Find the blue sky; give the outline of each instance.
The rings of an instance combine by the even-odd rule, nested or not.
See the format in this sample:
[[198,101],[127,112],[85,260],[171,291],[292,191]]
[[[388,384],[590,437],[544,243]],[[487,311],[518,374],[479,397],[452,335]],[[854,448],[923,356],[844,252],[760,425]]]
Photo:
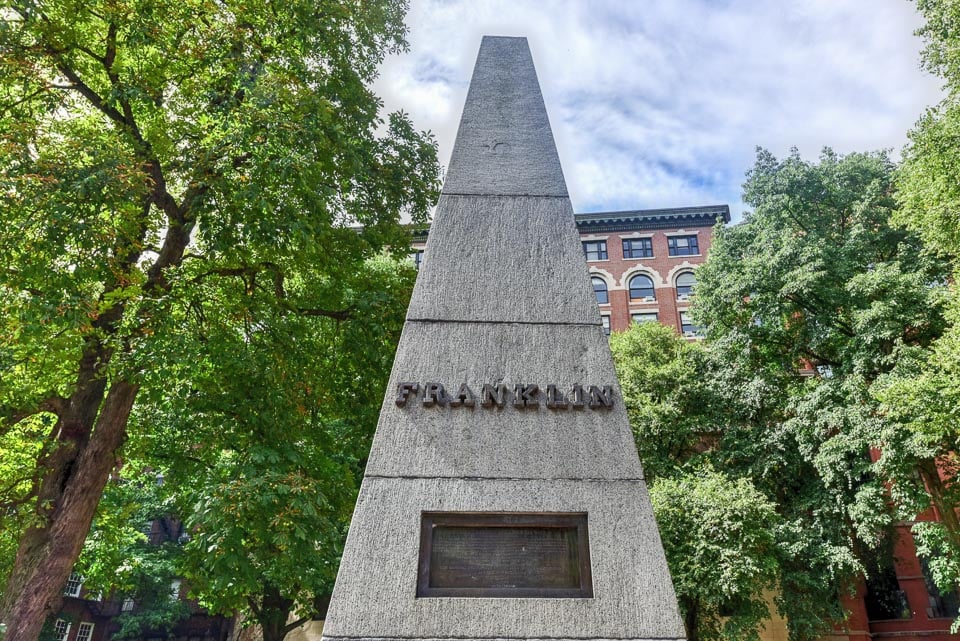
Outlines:
[[909,0],[543,0],[412,0],[408,17],[410,52],[386,60],[374,88],[390,110],[404,108],[419,128],[432,130],[439,141],[441,162],[448,161],[481,35],[523,35],[529,39],[575,211],[584,212],[727,203],[737,219],[742,211],[741,186],[759,145],[782,157],[795,145],[806,158],[815,159],[824,145],[841,153],[889,148],[897,158],[912,124],[940,98],[940,82],[919,69],[920,40],[912,34],[921,22]]

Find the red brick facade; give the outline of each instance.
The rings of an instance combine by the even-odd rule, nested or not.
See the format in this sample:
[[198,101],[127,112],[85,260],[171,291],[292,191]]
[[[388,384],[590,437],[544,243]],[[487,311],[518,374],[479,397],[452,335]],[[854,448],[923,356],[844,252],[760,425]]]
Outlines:
[[[601,316],[608,316],[611,331],[623,331],[634,321],[656,314],[656,320],[682,333],[691,334],[689,325],[684,333],[680,315],[689,308],[689,293],[677,294],[677,278],[684,274],[691,278],[696,266],[704,261],[711,245],[713,227],[718,221],[729,222],[729,208],[725,206],[668,209],[577,215],[577,223],[584,243],[604,242],[607,250],[607,259],[587,259],[591,277],[602,279],[608,290],[608,304],[600,304]],[[647,282],[633,279],[645,276],[652,281],[654,297],[644,296],[647,292],[637,287]],[[673,244],[684,243],[684,247],[670,247],[672,239]],[[634,256],[628,254],[632,248]]]
[[[656,321],[682,331],[681,314],[689,308],[689,297],[677,294],[677,277],[684,273],[691,274],[696,266],[704,261],[711,245],[712,230],[717,221],[730,222],[729,208],[725,205],[715,206],[584,214],[576,214],[576,220],[582,241],[586,243],[605,243],[606,258],[587,259],[591,276],[602,279],[607,291],[607,303],[600,305],[600,311],[612,331],[626,330],[635,314],[657,314]],[[631,280],[638,275],[648,275],[653,286],[653,297],[631,296]],[[624,255],[624,240],[639,244],[642,239],[649,239],[652,256],[632,258]],[[690,246],[671,249],[669,240],[696,238],[696,252],[690,251]],[[415,236],[414,251],[421,252],[426,244],[426,234]]]

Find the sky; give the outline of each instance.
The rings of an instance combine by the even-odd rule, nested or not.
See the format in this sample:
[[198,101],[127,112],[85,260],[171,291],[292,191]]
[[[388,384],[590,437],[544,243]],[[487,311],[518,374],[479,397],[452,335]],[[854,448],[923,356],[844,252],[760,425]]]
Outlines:
[[413,0],[407,16],[409,51],[386,59],[374,88],[390,111],[404,109],[418,128],[432,131],[437,138],[441,163],[447,165],[482,34],[528,37],[574,208],[577,213],[728,204],[736,221],[749,208],[741,201],[742,185],[760,145],[781,158],[794,146],[812,162],[826,145],[841,153],[888,149],[896,159],[907,140],[906,134],[926,108],[941,100],[940,81],[920,69],[921,40],[912,34],[922,21],[909,0]]

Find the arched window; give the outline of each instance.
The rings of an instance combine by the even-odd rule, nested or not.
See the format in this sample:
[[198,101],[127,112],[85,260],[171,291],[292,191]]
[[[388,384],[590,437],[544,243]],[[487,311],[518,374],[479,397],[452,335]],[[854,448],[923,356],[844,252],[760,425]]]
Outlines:
[[643,274],[639,274],[632,277],[629,282],[629,295],[630,299],[645,299],[643,298],[655,299],[655,294],[653,280],[648,276]]
[[692,294],[692,290],[696,282],[695,278],[692,272],[683,272],[676,277],[676,290],[678,299],[684,299],[689,298]]
[[608,288],[606,283],[602,278],[594,276],[591,280],[598,304],[609,304]]

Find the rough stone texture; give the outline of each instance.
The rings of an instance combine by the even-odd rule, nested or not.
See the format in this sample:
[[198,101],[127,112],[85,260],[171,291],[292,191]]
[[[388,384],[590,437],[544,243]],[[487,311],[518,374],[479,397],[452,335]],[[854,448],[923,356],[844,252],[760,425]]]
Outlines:
[[[366,472],[368,476],[408,476],[522,478],[584,478],[635,479],[643,477],[605,336],[600,326],[408,322],[402,335]],[[615,386],[614,409],[553,410],[545,407],[518,409],[509,404],[502,408],[424,407],[414,399],[401,408],[394,404],[396,386],[400,381],[440,382],[452,393],[465,381],[479,398],[482,384],[504,382],[511,390],[516,383],[556,384],[566,394],[574,384]]]
[[[423,264],[412,299],[324,629],[325,639],[659,639],[682,639],[684,631],[585,262],[530,54],[524,39],[484,37],[443,192],[430,233]],[[425,511],[544,512],[587,512],[593,598],[416,598],[421,513]],[[608,410],[575,410],[424,407],[414,398],[402,409],[394,404],[397,382],[442,383],[452,392],[465,381],[478,396],[484,383],[556,385],[565,393],[575,384],[615,387],[615,408]]]
[[[592,641],[665,641],[662,639],[642,639],[620,638],[616,639],[610,638],[584,637],[542,638],[520,637],[497,637],[496,641],[511,641],[523,639],[525,641],[583,641],[587,640]],[[339,639],[349,639],[352,641],[407,641],[407,639],[402,637],[340,637],[326,636],[332,641]],[[461,637],[451,637],[439,638],[435,637],[433,638],[421,638],[417,641],[466,641]]]
[[408,311],[407,319],[474,321],[601,324],[569,198],[443,196],[440,200],[427,243],[422,266]]
[[[685,636],[646,489],[642,481],[494,480],[366,478],[361,490],[324,631],[325,637],[408,638],[558,638],[679,639]],[[533,598],[415,598],[418,562],[420,511],[588,512],[594,597],[569,599]]]
[[566,186],[529,48],[525,38],[496,37],[484,36],[477,59],[443,189],[445,194],[567,196]]

